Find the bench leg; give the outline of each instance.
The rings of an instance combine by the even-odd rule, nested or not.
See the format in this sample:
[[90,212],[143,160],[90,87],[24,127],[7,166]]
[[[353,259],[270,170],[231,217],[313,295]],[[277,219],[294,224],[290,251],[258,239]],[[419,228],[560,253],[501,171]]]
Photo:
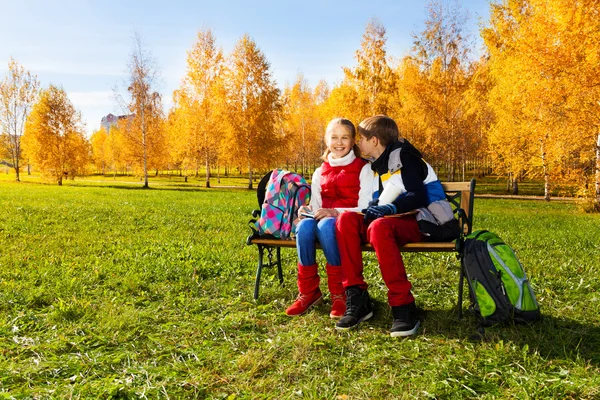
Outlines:
[[278,275],[280,283],[281,284],[283,284],[283,276],[281,258],[281,248],[277,246],[276,257],[277,255],[276,259],[278,270]]
[[257,300],[258,298],[259,293],[260,281],[263,265],[264,247],[260,245],[258,245],[259,256],[258,261],[258,266],[256,274],[254,293],[254,300]]
[[[256,275],[254,293],[254,299],[257,300],[259,295],[260,279],[261,279],[262,269],[265,267],[272,267],[277,264],[278,279],[279,277],[280,284],[283,284],[283,275],[281,257],[281,248],[279,247],[275,248],[261,245],[257,245],[259,253],[258,261],[258,265]],[[264,263],[265,249],[267,252],[268,263]],[[274,255],[273,253],[274,249],[276,251]]]
[[459,279],[458,296],[457,306],[458,308],[458,320],[462,319],[462,302],[463,298],[464,278],[465,278],[464,273],[464,268],[463,259],[461,256],[460,263],[460,275]]

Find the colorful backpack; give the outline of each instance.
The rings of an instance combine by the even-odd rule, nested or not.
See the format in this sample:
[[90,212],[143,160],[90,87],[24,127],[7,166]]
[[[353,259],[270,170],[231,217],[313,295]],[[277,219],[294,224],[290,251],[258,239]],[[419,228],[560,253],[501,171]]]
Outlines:
[[533,291],[522,266],[512,248],[502,241],[496,234],[483,230],[473,232],[466,237],[464,251],[464,269],[469,285],[472,305],[471,309],[478,318],[482,326],[489,326],[499,323],[513,323],[532,322],[541,319],[539,306]]
[[[286,239],[295,233],[295,221],[298,217],[298,210],[300,206],[309,204],[311,192],[310,186],[301,175],[281,169],[275,169],[271,173],[264,177],[257,189],[257,195],[261,204],[260,217],[254,223],[256,232],[261,236],[268,236],[282,239]],[[260,198],[264,198],[263,202]]]

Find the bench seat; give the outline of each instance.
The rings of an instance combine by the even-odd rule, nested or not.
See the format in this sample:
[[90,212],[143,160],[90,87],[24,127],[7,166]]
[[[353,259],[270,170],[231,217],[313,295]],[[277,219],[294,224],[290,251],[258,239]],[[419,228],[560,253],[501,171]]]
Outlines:
[[[403,252],[453,252],[457,251],[455,242],[422,242],[418,243],[411,243],[401,246],[400,249]],[[289,240],[273,239],[257,237],[250,239],[250,244],[257,245],[277,247],[288,248],[295,248],[296,244],[295,240]],[[375,251],[369,242],[361,246],[362,251]],[[318,242],[314,244],[319,250],[321,248]]]

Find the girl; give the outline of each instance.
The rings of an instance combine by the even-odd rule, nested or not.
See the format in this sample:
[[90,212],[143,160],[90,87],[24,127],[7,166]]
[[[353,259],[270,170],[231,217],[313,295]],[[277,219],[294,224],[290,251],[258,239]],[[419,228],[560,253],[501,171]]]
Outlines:
[[335,118],[328,124],[325,134],[326,149],[323,157],[324,163],[315,170],[312,179],[310,206],[300,207],[299,214],[300,221],[296,228],[296,240],[298,256],[298,282],[299,294],[296,300],[286,311],[287,316],[295,316],[303,314],[312,306],[322,302],[322,294],[319,288],[320,279],[317,271],[315,241],[319,241],[327,262],[328,287],[331,295],[332,306],[330,314],[330,318],[341,318],[346,310],[346,297],[342,284],[341,263],[335,235],[335,218],[345,211],[359,211],[367,207],[372,195],[374,175],[368,163],[360,158],[358,147],[355,143],[356,130],[351,121],[341,118]]

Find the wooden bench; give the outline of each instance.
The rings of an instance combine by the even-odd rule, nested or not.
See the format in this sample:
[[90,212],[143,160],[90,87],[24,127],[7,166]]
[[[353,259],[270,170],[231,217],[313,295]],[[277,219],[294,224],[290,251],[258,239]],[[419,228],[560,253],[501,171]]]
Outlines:
[[[400,247],[401,252],[454,252],[461,261],[461,266],[458,293],[458,307],[459,319],[462,315],[462,306],[464,271],[462,263],[464,237],[471,233],[473,220],[473,205],[476,179],[466,182],[452,182],[442,183],[447,198],[451,204],[454,212],[457,216],[461,230],[461,237],[453,242],[428,242],[410,243]],[[258,249],[258,264],[255,281],[254,300],[258,299],[261,275],[263,268],[277,267],[280,284],[284,283],[281,262],[281,248],[296,248],[296,240],[290,239],[263,238],[253,233],[247,240],[247,245],[256,245]],[[361,246],[363,251],[374,251],[371,244],[367,243]],[[268,261],[265,263],[265,251]],[[321,247],[317,244],[317,249]]]

